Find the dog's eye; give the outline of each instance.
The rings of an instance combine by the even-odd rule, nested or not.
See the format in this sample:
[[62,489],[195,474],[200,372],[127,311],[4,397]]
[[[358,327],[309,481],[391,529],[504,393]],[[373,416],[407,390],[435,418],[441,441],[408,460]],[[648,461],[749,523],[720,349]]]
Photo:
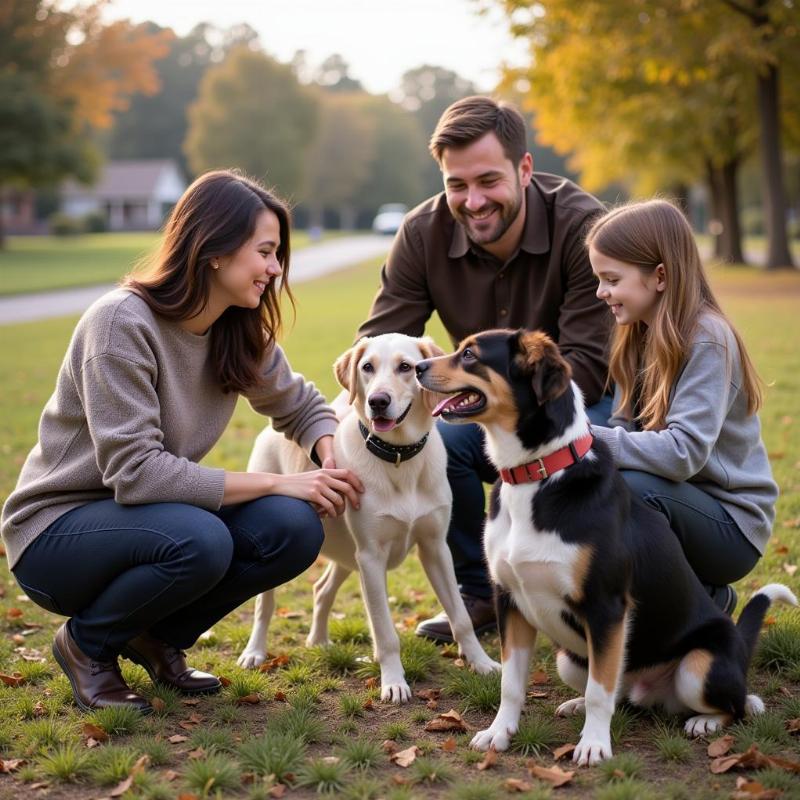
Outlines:
[[477,359],[474,353],[471,349],[467,348],[463,352],[461,357],[463,361],[472,361]]
[[365,362],[362,366],[361,368],[363,372],[370,373],[374,372],[374,368],[372,364],[369,362]]
[[401,362],[398,367],[399,372],[407,372],[411,370],[412,370],[412,365],[407,362]]

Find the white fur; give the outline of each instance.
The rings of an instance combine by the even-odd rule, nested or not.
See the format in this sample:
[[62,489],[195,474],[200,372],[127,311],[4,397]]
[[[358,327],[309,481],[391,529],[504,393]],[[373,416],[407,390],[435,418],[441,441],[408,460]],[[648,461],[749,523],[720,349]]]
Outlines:
[[762,587],[753,593],[753,597],[760,595],[765,595],[771,602],[782,602],[794,606],[798,606],[798,602],[797,598],[789,588],[782,584],[774,583]]
[[[328,644],[327,620],[337,589],[350,572],[358,570],[374,646],[374,656],[381,666],[381,699],[397,703],[409,701],[411,695],[400,660],[399,640],[390,614],[386,585],[386,571],[399,565],[414,545],[435,593],[448,616],[458,648],[476,671],[483,673],[501,668],[481,648],[458,590],[452,560],[446,541],[452,496],[446,476],[446,451],[412,370],[400,371],[397,366],[404,361],[412,365],[423,358],[422,341],[395,333],[362,340],[352,352],[359,355],[355,377],[354,405],[336,408],[341,421],[333,440],[337,466],[351,469],[366,485],[359,511],[349,506],[341,517],[324,519],[325,537],[322,552],[332,563],[314,586],[314,615],[308,645]],[[374,433],[386,442],[397,445],[411,444],[429,434],[423,452],[396,467],[368,452],[358,428],[359,418],[371,429],[371,412],[366,398],[380,391],[392,399],[385,415],[396,419],[411,405],[402,423],[391,431]],[[315,468],[298,446],[268,428],[257,437],[248,470],[287,473]],[[253,668],[266,658],[266,635],[272,608],[264,598],[268,591],[257,604],[251,640],[239,658],[239,665]],[[369,373],[362,371],[367,360],[373,368]]]

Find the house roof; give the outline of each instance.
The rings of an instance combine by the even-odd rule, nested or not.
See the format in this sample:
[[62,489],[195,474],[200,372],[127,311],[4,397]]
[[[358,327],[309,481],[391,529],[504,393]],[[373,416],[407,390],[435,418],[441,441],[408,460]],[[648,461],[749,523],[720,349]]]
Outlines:
[[176,171],[180,174],[177,164],[173,159],[137,159],[133,160],[120,160],[106,162],[93,186],[84,186],[71,179],[62,185],[62,196],[71,197],[90,195],[102,199],[128,199],[149,198],[154,194],[159,180],[165,171]]

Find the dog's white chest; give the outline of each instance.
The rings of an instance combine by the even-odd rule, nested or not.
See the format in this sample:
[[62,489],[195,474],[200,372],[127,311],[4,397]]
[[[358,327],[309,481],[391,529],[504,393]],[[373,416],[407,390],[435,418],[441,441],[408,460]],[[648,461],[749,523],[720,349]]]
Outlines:
[[571,613],[564,598],[576,595],[577,564],[580,558],[580,546],[565,543],[557,533],[535,530],[532,519],[532,501],[539,484],[515,487],[503,486],[501,490],[501,508],[497,517],[487,522],[485,541],[487,559],[493,580],[509,592],[518,608],[529,622],[557,643],[580,655],[586,655],[586,641],[565,621],[564,616]]

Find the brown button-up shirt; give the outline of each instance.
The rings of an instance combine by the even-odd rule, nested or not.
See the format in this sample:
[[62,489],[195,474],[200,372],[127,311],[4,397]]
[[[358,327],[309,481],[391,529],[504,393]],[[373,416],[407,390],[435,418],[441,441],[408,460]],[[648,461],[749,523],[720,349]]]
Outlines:
[[558,343],[589,406],[600,399],[608,372],[606,346],[612,315],[596,295],[597,282],[593,275],[584,242],[587,226],[603,208],[599,201],[565,178],[536,172],[526,192],[526,222],[519,248],[505,264],[471,242],[449,211],[444,193],[427,200],[407,215],[381,271],[381,284],[367,319],[358,330],[359,337],[396,331],[418,337],[435,309],[454,344],[472,333],[494,328],[542,329]]

